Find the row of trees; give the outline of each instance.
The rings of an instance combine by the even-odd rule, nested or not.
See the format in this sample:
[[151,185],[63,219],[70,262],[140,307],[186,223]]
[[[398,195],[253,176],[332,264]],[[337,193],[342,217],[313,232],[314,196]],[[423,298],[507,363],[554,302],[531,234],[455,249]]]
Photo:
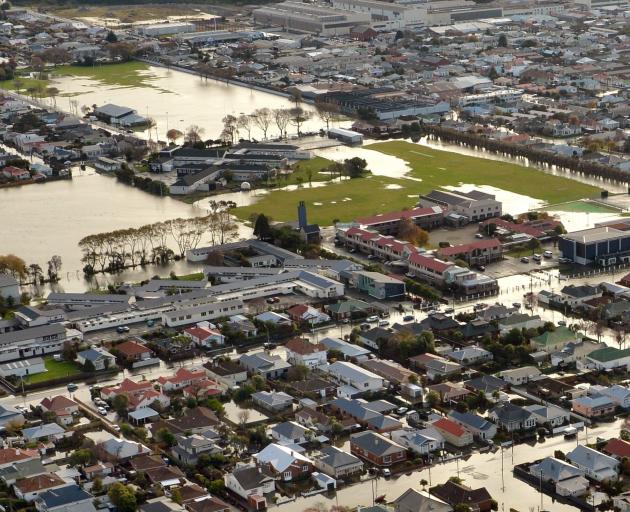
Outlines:
[[0,255],[0,274],[7,274],[12,276],[24,284],[38,284],[47,280],[50,282],[55,282],[59,280],[59,276],[62,266],[62,258],[58,255],[54,255],[47,263],[47,270],[45,273],[40,265],[35,263],[27,265],[23,259],[12,254]]
[[591,176],[623,182],[629,182],[630,178],[626,173],[619,169],[595,161],[587,160],[573,156],[565,156],[519,144],[491,139],[481,134],[460,131],[439,125],[423,125],[424,132],[445,141],[473,147],[481,147],[497,153],[501,153],[511,156],[527,158],[529,161],[547,165],[554,165],[561,168]]
[[[212,201],[209,215],[185,219],[180,218],[146,225],[136,228],[130,228],[86,236],[78,244],[83,254],[84,272],[89,275],[97,272],[116,271],[129,267],[151,263],[163,263],[175,258],[184,257],[187,251],[197,248],[203,239],[207,237],[211,245],[223,244],[234,240],[238,232],[238,227],[231,218],[230,209],[236,205],[232,202],[220,201]],[[170,247],[170,243],[174,243],[177,248],[177,255]]]

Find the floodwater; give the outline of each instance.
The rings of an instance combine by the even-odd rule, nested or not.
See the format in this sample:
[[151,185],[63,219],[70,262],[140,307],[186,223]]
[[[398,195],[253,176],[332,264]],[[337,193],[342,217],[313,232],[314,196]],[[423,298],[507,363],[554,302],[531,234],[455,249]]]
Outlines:
[[[431,470],[425,469],[395,478],[386,479],[378,478],[374,489],[372,479],[341,489],[335,496],[319,495],[307,498],[299,498],[295,501],[275,508],[288,511],[303,510],[320,502],[330,505],[335,504],[351,507],[372,505],[373,497],[385,494],[387,502],[393,501],[410,488],[421,490],[420,480],[425,479],[433,485],[444,483],[452,476],[459,476],[465,485],[474,488],[485,487],[498,503],[500,511],[508,511],[510,507],[523,512],[528,510],[562,512],[577,511],[577,507],[559,503],[547,495],[541,496],[537,489],[513,476],[512,471],[513,464],[520,464],[553,455],[555,450],[561,450],[566,453],[575,447],[576,440],[565,440],[562,435],[534,445],[528,444],[517,445],[513,449],[498,450],[493,453],[475,453],[465,458],[434,465]],[[622,420],[604,424],[594,429],[588,429],[588,440],[593,443],[597,436],[607,438],[618,435]],[[587,432],[579,432],[579,443],[585,443],[587,439]]]
[[[294,105],[288,98],[274,94],[236,85],[230,85],[220,81],[202,79],[196,75],[180,71],[154,66],[148,66],[146,71],[139,72],[145,80],[142,86],[124,86],[108,84],[89,78],[63,76],[54,79],[54,84],[60,92],[57,102],[60,109],[70,110],[70,100],[77,100],[80,107],[110,103],[133,108],[141,115],[153,118],[157,127],[151,130],[151,137],[166,141],[166,131],[174,128],[183,132],[189,126],[194,124],[204,129],[203,138],[218,139],[223,127],[222,118],[227,115],[251,114],[255,109],[265,107],[272,109],[293,107]],[[321,120],[315,115],[300,128],[302,132],[317,130],[321,127]],[[268,138],[278,137],[278,127],[272,122],[268,132]],[[264,136],[258,128],[252,128],[251,137],[260,139]],[[287,126],[289,136],[294,134],[298,131],[294,125]],[[301,107],[310,112],[314,112],[314,107],[303,103]],[[148,138],[148,132],[144,131],[137,134]],[[243,132],[239,136],[247,138],[247,133]]]
[[[28,185],[22,187],[0,189],[0,218],[6,219],[0,244],[0,254],[14,253],[30,263],[37,263],[43,267],[53,254],[62,256],[62,272],[64,276],[61,285],[73,291],[79,286],[83,289],[85,284],[80,273],[82,268],[81,253],[77,245],[80,239],[88,235],[143,225],[175,218],[198,216],[206,213],[203,209],[166,197],[158,197],[118,182],[115,178],[101,175],[91,171],[81,172],[75,169],[73,179]],[[154,275],[156,270],[149,268],[148,275]]]

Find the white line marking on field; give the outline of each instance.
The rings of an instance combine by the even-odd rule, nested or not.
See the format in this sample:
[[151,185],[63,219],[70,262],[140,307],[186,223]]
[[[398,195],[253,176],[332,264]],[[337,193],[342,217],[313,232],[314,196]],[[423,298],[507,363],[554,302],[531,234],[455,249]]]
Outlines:
[[434,158],[434,156],[432,155],[427,154],[413,150],[410,151],[410,152],[415,154],[430,158]]

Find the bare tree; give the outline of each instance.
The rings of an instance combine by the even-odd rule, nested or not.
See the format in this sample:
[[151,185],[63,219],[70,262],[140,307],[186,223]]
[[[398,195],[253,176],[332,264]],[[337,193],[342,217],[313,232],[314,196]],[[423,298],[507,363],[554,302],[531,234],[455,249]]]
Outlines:
[[301,133],[301,126],[307,121],[311,118],[311,113],[307,111],[300,107],[296,107],[291,109],[290,110],[290,121],[297,129],[298,137]]
[[261,108],[255,110],[252,116],[253,123],[257,127],[263,132],[263,139],[266,140],[267,138],[267,133],[274,116],[272,112],[269,108]]
[[316,101],[315,105],[319,118],[326,123],[326,130],[328,131],[330,127],[330,123],[338,119],[340,112],[339,107],[335,104],[322,101]]
[[237,130],[244,130],[247,134],[247,139],[251,141],[251,131],[253,123],[253,120],[251,116],[243,114],[238,117],[236,123]]
[[185,142],[191,145],[198,144],[196,143],[202,142],[202,136],[205,131],[205,129],[195,124],[192,124],[186,128],[185,132],[184,137]]
[[280,134],[280,138],[286,137],[286,130],[288,125],[291,118],[290,112],[286,109],[274,109],[273,114],[274,121],[279,130]]

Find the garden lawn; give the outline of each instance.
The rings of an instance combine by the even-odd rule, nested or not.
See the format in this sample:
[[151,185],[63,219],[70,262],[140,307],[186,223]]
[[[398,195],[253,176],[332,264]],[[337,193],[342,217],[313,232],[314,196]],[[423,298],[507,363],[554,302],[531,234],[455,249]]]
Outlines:
[[427,192],[435,188],[463,184],[487,185],[545,201],[550,204],[564,202],[599,195],[601,189],[566,178],[547,174],[534,168],[500,161],[462,155],[457,153],[437,150],[404,141],[389,141],[368,145],[367,148],[398,157],[408,162],[412,169],[410,176],[422,179],[422,191]]
[[130,61],[121,63],[90,66],[65,65],[47,69],[51,74],[55,74],[61,76],[71,76],[96,80],[105,85],[124,87],[151,87],[152,76],[148,71],[150,65],[137,61]]
[[24,379],[24,384],[32,384],[44,382],[54,379],[75,375],[81,373],[80,369],[74,362],[68,361],[57,361],[52,357],[46,357],[44,361],[47,371],[43,373],[31,375]]
[[435,150],[403,141],[393,141],[368,145],[369,149],[400,157],[411,165],[410,177],[423,180],[397,179],[374,175],[330,184],[322,187],[309,188],[305,179],[304,186],[295,191],[274,191],[260,198],[255,204],[235,209],[234,214],[242,220],[249,220],[252,214],[264,213],[276,221],[294,221],[297,217],[296,209],[299,201],[305,201],[308,208],[308,221],[325,226],[332,225],[334,220],[350,221],[360,217],[415,206],[418,201],[418,196],[439,187],[463,184],[487,185],[553,203],[564,202],[599,195],[600,189],[567,178],[555,176],[530,168],[508,163]]
[[[27,95],[27,90],[30,88],[34,88],[40,90],[43,96],[47,96],[46,92],[46,88],[50,86],[50,80],[39,80],[39,79],[22,76],[18,76],[21,83],[20,88],[20,94]],[[10,80],[0,81],[0,88],[3,89],[13,91],[17,91],[15,83],[15,79]]]

